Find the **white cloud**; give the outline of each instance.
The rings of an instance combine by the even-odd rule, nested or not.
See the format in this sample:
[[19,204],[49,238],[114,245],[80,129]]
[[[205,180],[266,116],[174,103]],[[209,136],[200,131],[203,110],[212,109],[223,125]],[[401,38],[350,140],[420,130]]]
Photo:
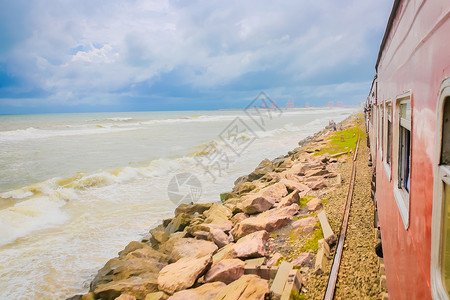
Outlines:
[[81,61],[91,63],[113,63],[119,59],[119,53],[113,51],[113,48],[107,44],[100,48],[96,48],[91,45],[92,50],[86,51],[79,51],[72,57],[72,61]]
[[[185,82],[199,88],[211,88],[224,85],[247,73],[269,70],[282,73],[288,78],[300,80],[325,72],[344,63],[357,63],[369,53],[374,53],[373,45],[379,45],[380,41],[367,41],[367,33],[383,31],[392,0],[375,1],[284,1],[280,2],[266,1],[251,2],[229,1],[200,1],[190,2],[131,0],[94,3],[90,1],[71,1],[59,2],[44,0],[23,4],[33,11],[28,37],[14,47],[2,58],[9,63],[11,72],[33,85],[55,95],[73,95],[70,101],[87,94],[104,95],[137,83],[146,81],[150,84],[164,73],[181,67],[187,69]],[[71,49],[80,49],[72,54]]]

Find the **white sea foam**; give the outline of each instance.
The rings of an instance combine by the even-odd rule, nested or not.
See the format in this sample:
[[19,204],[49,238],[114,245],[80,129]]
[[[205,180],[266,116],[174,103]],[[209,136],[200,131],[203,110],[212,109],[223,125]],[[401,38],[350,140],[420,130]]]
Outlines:
[[238,115],[238,114],[234,115],[225,115],[207,116],[205,115],[186,117],[167,119],[159,119],[149,120],[141,122],[141,124],[148,125],[157,125],[168,124],[187,123],[208,122],[212,122],[231,121],[238,117],[242,117],[242,114]]
[[128,117],[110,117],[112,118],[98,119],[86,120],[89,122],[109,121],[118,122],[125,122],[129,121],[134,120],[134,118]]
[[64,223],[68,218],[67,214],[62,209],[66,201],[60,199],[43,196],[34,198],[21,202],[20,202],[13,206],[0,211],[0,246],[11,242],[34,231],[50,227],[55,225]]
[[99,125],[92,128],[71,129],[67,130],[49,130],[37,129],[32,127],[22,130],[4,131],[0,132],[0,142],[9,141],[18,141],[34,139],[40,139],[57,137],[68,136],[90,135],[95,134],[102,134],[114,132],[133,130],[139,129],[140,128],[126,127],[117,127],[113,128],[106,125]]

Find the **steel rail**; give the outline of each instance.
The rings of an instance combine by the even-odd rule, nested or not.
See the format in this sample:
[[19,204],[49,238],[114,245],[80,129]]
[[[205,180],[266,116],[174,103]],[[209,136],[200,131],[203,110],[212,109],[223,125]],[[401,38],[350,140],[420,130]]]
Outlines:
[[356,170],[356,161],[358,149],[360,141],[360,136],[358,133],[358,138],[357,143],[353,157],[351,178],[350,179],[349,187],[343,219],[340,230],[339,238],[335,254],[326,289],[325,294],[323,300],[331,300],[334,298],[334,294],[341,260],[347,229],[354,186]]

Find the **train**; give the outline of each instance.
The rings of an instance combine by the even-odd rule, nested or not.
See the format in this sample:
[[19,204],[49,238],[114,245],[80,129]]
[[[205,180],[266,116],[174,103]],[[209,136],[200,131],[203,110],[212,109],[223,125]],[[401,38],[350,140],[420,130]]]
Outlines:
[[373,198],[375,205],[375,223],[381,235],[381,246],[384,263],[387,288],[389,299],[449,299],[450,285],[450,0],[395,0],[381,44],[375,68],[375,75],[364,107],[367,133],[373,174]]

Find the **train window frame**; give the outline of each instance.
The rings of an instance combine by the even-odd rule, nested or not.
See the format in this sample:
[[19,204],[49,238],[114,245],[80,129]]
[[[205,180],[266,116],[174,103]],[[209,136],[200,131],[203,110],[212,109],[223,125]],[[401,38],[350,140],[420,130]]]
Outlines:
[[[385,107],[384,111],[385,115],[384,120],[384,153],[385,157],[384,164],[384,168],[389,181],[393,180],[391,174],[392,158],[392,138],[393,134],[392,130],[393,128],[392,119],[393,121],[392,114],[392,100],[386,100],[384,105]],[[390,136],[389,133],[389,127],[390,129]]]
[[375,136],[376,147],[375,150],[375,154],[376,156],[376,152],[379,146],[378,131],[378,116],[379,112],[378,107],[375,103],[374,108],[375,113],[374,116],[374,131],[376,135]]
[[384,120],[383,115],[384,113],[383,104],[379,104],[378,107],[378,112],[379,110],[377,123],[378,127],[378,131],[377,135],[379,144],[378,143],[378,147],[380,158],[380,160],[383,161],[383,125],[384,127],[383,120]]
[[442,84],[436,107],[436,115],[435,148],[434,176],[433,193],[432,221],[431,230],[431,263],[430,268],[431,290],[433,298],[438,299],[450,299],[443,282],[442,273],[442,255],[444,218],[444,185],[450,185],[450,165],[442,165],[441,162],[444,109],[445,105],[450,99],[450,78],[447,78]]
[[406,163],[404,157],[405,152],[400,151],[400,147],[403,143],[405,137],[403,133],[405,130],[409,130],[409,167],[409,174],[411,179],[411,173],[410,162],[412,157],[411,148],[411,142],[412,130],[411,126],[412,120],[412,110],[409,121],[401,117],[400,105],[407,104],[411,107],[412,93],[408,91],[396,97],[395,106],[393,113],[393,149],[392,158],[393,164],[392,168],[393,172],[393,193],[406,231],[409,227],[410,207],[410,191],[406,189],[402,182],[405,178],[402,178],[399,169],[401,165],[403,169]]

